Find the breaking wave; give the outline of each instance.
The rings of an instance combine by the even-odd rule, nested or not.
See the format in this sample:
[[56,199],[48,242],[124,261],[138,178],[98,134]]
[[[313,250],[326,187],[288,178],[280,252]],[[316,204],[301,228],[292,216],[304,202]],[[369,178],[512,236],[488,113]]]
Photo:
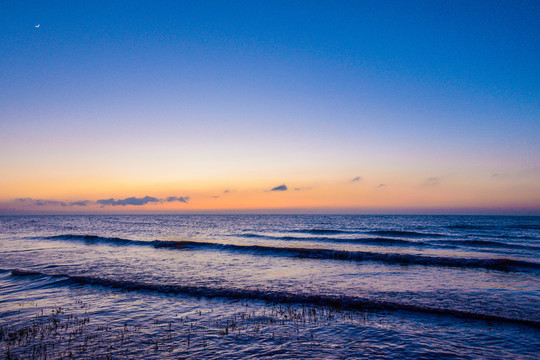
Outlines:
[[359,231],[355,230],[345,230],[323,229],[318,229],[314,228],[316,229],[299,229],[289,230],[286,232],[297,233],[304,233],[317,235],[320,234],[326,234],[330,235],[335,234],[335,235],[340,234],[355,234],[360,233]]
[[295,241],[313,241],[320,242],[341,243],[360,244],[386,246],[431,246],[427,243],[402,239],[379,237],[368,237],[346,238],[324,237],[312,237],[290,236],[276,236],[253,233],[247,233],[240,235],[233,235],[236,236],[250,238],[256,238],[272,240]]
[[408,237],[419,237],[428,238],[439,237],[448,236],[443,234],[435,233],[428,233],[412,231],[389,230],[374,230],[372,231],[367,231],[367,233],[376,235],[385,236]]
[[348,296],[339,296],[312,294],[294,294],[286,292],[266,291],[261,290],[182,285],[169,285],[145,283],[132,281],[109,279],[87,276],[77,276],[65,274],[48,274],[37,271],[32,271],[20,269],[12,269],[10,275],[21,277],[34,276],[64,279],[54,285],[69,285],[70,283],[114,288],[129,291],[148,291],[167,294],[176,294],[196,297],[256,300],[260,300],[275,303],[285,303],[304,304],[335,307],[349,310],[408,311],[429,314],[448,315],[462,318],[482,320],[515,323],[540,328],[540,322],[534,320],[506,317],[502,315],[488,314],[462,310],[442,308],[375,300]]
[[525,249],[532,250],[540,250],[540,247],[528,245],[516,244],[505,243],[496,241],[488,240],[453,240],[451,241],[441,241],[441,243],[455,244],[460,245],[475,246],[480,247],[503,248]]
[[430,256],[412,254],[338,250],[330,249],[249,245],[227,244],[196,241],[178,241],[158,240],[150,241],[130,240],[113,237],[102,237],[91,235],[73,235],[69,234],[48,237],[44,239],[55,240],[82,241],[87,244],[97,244],[102,243],[123,246],[127,245],[150,246],[156,248],[181,249],[205,249],[262,255],[279,256],[308,259],[319,259],[356,261],[360,262],[367,261],[398,265],[438,266],[460,268],[479,268],[504,271],[528,271],[540,269],[540,263],[504,258],[469,258]]

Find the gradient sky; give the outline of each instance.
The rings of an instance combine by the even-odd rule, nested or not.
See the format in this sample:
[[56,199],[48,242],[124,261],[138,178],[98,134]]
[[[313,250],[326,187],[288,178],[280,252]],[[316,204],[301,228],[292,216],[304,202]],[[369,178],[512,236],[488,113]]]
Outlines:
[[511,213],[540,214],[540,3],[536,1],[265,1],[210,2],[206,1],[65,1],[0,1],[0,212],[146,212],[257,211],[264,212]]

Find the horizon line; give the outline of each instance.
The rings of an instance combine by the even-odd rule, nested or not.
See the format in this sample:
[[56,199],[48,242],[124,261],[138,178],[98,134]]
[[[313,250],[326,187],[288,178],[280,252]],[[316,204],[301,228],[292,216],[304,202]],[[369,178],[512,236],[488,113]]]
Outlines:
[[540,209],[465,209],[460,209],[424,209],[421,210],[417,209],[394,209],[394,211],[337,211],[299,211],[302,209],[280,209],[272,210],[264,209],[222,210],[213,210],[173,211],[165,212],[161,211],[151,212],[132,212],[134,211],[118,212],[64,212],[43,210],[43,211],[0,211],[0,216],[4,217],[9,216],[176,216],[191,215],[195,216],[200,215],[235,215],[239,216],[244,215],[309,216],[419,216],[525,216],[536,217],[540,216]]

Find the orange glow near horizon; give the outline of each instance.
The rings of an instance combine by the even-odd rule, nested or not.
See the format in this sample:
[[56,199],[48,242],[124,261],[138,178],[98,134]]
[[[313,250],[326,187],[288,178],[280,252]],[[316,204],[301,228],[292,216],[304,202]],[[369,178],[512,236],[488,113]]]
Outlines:
[[[298,212],[331,211],[353,212],[359,209],[388,209],[447,209],[480,208],[491,209],[540,208],[540,197],[531,197],[528,188],[534,188],[534,182],[523,182],[519,188],[509,192],[510,183],[496,179],[489,181],[464,182],[453,179],[429,178],[425,181],[397,176],[379,177],[382,181],[375,181],[364,178],[354,181],[352,176],[341,181],[329,177],[317,182],[280,183],[275,181],[230,182],[230,187],[217,186],[215,182],[185,182],[181,185],[167,184],[140,184],[135,180],[131,183],[107,182],[89,179],[77,182],[73,185],[44,180],[28,192],[29,184],[23,182],[13,185],[1,194],[1,207],[18,211],[45,211],[67,213],[73,212],[78,213],[90,212],[95,213],[160,213],[212,211],[280,210],[294,209]],[[147,195],[156,201],[138,205],[102,205],[95,202],[98,200],[112,198],[116,200],[132,198],[142,199]],[[169,196],[190,198],[187,202],[166,201]],[[287,185],[287,191],[270,191],[281,184]],[[83,200],[89,201],[85,206],[71,204]],[[21,198],[32,198],[26,201],[15,200]],[[40,200],[50,202],[36,204]],[[18,195],[9,197],[8,193]]]

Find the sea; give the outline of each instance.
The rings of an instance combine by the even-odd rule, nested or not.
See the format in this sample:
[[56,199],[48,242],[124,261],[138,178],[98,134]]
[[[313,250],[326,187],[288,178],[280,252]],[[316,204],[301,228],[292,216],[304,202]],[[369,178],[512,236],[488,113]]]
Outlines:
[[7,359],[444,359],[540,359],[540,217],[502,216],[267,215],[53,215],[49,216],[0,216],[0,356]]

